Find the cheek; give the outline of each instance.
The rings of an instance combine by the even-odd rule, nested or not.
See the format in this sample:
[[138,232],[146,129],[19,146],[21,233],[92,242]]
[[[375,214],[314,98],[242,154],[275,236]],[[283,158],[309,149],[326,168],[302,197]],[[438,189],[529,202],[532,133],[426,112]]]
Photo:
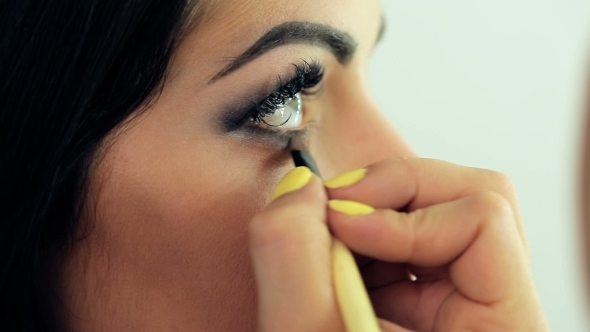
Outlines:
[[175,259],[186,259],[188,253],[194,254],[193,261],[219,259],[214,252],[236,251],[236,243],[243,244],[247,224],[251,217],[265,205],[271,183],[257,180],[247,166],[242,169],[238,164],[230,162],[219,154],[195,159],[171,149],[159,151],[157,159],[148,155],[155,150],[152,144],[152,151],[147,155],[136,149],[131,153],[120,152],[127,158],[116,158],[120,161],[104,165],[105,179],[99,200],[100,222],[104,224],[107,233],[115,237],[124,237],[126,245],[145,253],[148,249],[153,252],[147,258],[151,260],[161,259],[162,264],[173,263]]
[[98,199],[94,224],[106,238],[111,270],[120,272],[127,280],[124,284],[133,284],[158,294],[165,294],[193,307],[204,315],[203,320],[212,319],[204,316],[214,311],[223,312],[234,305],[236,310],[255,300],[255,291],[247,245],[247,226],[252,217],[266,205],[271,191],[286,167],[283,156],[268,157],[269,153],[249,151],[241,146],[215,144],[211,141],[190,142],[151,133],[140,125],[123,134],[109,150],[101,165],[93,176],[92,191]]

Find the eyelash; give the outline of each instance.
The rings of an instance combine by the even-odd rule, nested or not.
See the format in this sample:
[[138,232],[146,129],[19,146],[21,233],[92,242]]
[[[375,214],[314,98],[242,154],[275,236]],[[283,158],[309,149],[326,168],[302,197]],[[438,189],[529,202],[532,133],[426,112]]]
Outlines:
[[308,96],[315,95],[322,90],[310,91],[320,83],[324,76],[324,67],[316,61],[309,62],[302,60],[302,64],[292,64],[295,70],[295,74],[293,78],[282,84],[282,78],[278,77],[279,83],[279,87],[272,93],[261,101],[255,102],[252,108],[248,113],[248,118],[249,122],[257,125],[263,122],[263,118],[274,114],[279,108],[283,107],[288,100],[295,97],[297,93]]

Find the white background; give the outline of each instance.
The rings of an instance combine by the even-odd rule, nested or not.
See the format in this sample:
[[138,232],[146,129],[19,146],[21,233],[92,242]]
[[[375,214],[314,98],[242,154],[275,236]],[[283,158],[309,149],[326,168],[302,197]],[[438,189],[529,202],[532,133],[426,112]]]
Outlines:
[[377,49],[370,68],[370,83],[377,102],[419,155],[467,165],[498,170],[508,174],[516,185],[530,243],[535,280],[545,312],[554,331],[590,331],[590,323],[584,316],[590,316],[590,309],[584,301],[579,249],[576,193],[584,83],[590,62],[590,0],[501,0],[487,1],[465,0],[383,0],[388,29],[382,43]]

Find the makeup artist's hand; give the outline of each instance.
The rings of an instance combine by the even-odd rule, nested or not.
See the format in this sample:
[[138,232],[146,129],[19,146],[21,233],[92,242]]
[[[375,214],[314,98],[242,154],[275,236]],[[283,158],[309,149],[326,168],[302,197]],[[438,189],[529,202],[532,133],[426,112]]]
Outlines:
[[270,205],[252,220],[249,231],[250,247],[258,289],[258,332],[309,331],[343,332],[344,328],[339,312],[332,285],[331,256],[331,235],[327,226],[326,215],[327,196],[321,180],[315,176],[306,167],[299,167],[289,172],[276,188]]
[[[391,159],[368,167],[366,171],[351,172],[327,182],[329,198],[331,209],[328,214],[329,225],[335,235],[353,251],[374,259],[364,265],[361,270],[378,316],[392,322],[389,327],[400,326],[419,331],[548,331],[549,329],[539,304],[532,278],[525,234],[512,184],[505,176],[492,171],[463,167],[440,161],[419,159]],[[375,207],[375,211],[368,207],[341,201],[356,201]],[[408,271],[418,278],[415,282],[409,279]]]

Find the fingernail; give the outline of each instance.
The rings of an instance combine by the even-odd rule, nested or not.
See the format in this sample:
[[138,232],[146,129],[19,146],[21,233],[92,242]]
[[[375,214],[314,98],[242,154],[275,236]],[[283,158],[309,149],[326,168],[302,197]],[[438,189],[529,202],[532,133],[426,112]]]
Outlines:
[[279,183],[276,187],[271,197],[271,201],[287,193],[292,192],[298,190],[302,188],[309,182],[313,174],[308,167],[297,167],[288,172],[285,176]]
[[357,183],[363,179],[367,173],[367,169],[360,169],[341,174],[325,182],[324,185],[329,188],[333,189],[345,187],[353,185]]
[[330,200],[328,203],[329,207],[333,210],[346,214],[350,216],[359,216],[372,214],[376,210],[372,207],[358,202],[350,201],[334,200]]

